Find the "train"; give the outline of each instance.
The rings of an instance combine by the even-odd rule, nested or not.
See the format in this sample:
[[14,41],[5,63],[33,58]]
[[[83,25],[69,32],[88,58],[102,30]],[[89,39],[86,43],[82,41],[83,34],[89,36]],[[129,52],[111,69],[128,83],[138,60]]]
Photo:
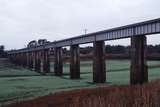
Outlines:
[[51,42],[46,40],[48,39],[39,39],[38,41],[34,40],[30,41],[27,46],[27,48],[29,48],[43,45],[50,43]]

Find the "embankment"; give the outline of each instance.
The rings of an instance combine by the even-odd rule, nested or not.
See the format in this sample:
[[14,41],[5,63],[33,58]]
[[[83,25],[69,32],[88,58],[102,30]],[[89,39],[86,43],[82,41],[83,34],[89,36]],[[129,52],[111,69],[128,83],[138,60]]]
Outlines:
[[111,86],[103,87],[88,89],[82,89],[70,91],[61,92],[53,94],[51,94],[47,96],[40,97],[32,100],[20,102],[18,102],[14,104],[9,105],[6,107],[160,107],[160,80],[156,80],[158,81],[153,81],[150,83],[142,85],[137,85],[129,86],[131,85],[115,86]]

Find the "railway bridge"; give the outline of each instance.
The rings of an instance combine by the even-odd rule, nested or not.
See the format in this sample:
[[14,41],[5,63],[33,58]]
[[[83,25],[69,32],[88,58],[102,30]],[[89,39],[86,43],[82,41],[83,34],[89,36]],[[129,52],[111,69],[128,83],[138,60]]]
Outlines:
[[[35,70],[36,71],[43,73],[52,72],[53,69],[56,76],[62,76],[63,74],[63,65],[62,52],[62,48],[66,46],[70,46],[71,57],[70,58],[70,78],[73,79],[79,79],[80,77],[80,53],[79,46],[80,44],[93,43],[93,48],[94,52],[93,57],[93,82],[96,83],[102,83],[106,82],[106,77],[105,54],[105,41],[106,41],[125,38],[131,38],[131,56],[130,77],[130,83],[133,84],[142,84],[148,81],[148,72],[146,59],[147,35],[156,34],[160,33],[160,17],[159,19],[155,19],[138,23],[133,24],[115,28],[97,32],[91,33],[85,35],[81,35],[76,37],[66,39],[53,42],[43,45],[30,48],[25,48],[17,50],[9,51],[8,50],[8,55],[11,61],[17,64],[31,68]],[[50,65],[54,63],[54,68],[49,68],[51,67]]]

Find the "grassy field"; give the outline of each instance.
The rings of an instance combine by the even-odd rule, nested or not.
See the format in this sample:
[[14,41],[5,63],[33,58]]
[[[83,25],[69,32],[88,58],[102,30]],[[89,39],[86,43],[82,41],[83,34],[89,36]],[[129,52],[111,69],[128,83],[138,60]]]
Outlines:
[[[65,75],[61,77],[57,77],[53,75],[53,73],[50,74],[46,76],[41,76],[37,73],[26,69],[21,67],[18,67],[12,64],[5,62],[7,63],[0,63],[0,103],[2,104],[7,102],[14,101],[22,100],[28,98],[33,98],[39,96],[45,95],[59,91],[64,90],[68,90],[78,88],[90,87],[94,87],[98,86],[92,83],[92,64],[91,60],[86,62],[81,62],[81,79],[79,80],[71,80],[69,79],[69,75]],[[128,84],[129,82],[129,70],[130,64],[129,60],[107,60],[106,63],[107,72],[106,74],[107,78],[107,82],[103,85],[117,84],[115,85],[124,84]],[[149,71],[149,80],[151,80],[159,78],[160,74],[160,68],[150,68]],[[65,64],[64,65],[64,74],[68,74],[69,72],[69,64],[67,63]],[[156,65],[160,65],[160,61],[149,61],[148,64],[150,66]],[[102,85],[98,85],[99,86],[101,86]]]

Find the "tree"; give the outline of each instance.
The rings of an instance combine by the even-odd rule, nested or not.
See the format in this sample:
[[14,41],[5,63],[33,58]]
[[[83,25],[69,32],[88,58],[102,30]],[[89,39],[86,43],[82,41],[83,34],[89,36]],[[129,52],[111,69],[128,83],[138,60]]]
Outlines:
[[0,51],[4,51],[4,45],[0,45]]

